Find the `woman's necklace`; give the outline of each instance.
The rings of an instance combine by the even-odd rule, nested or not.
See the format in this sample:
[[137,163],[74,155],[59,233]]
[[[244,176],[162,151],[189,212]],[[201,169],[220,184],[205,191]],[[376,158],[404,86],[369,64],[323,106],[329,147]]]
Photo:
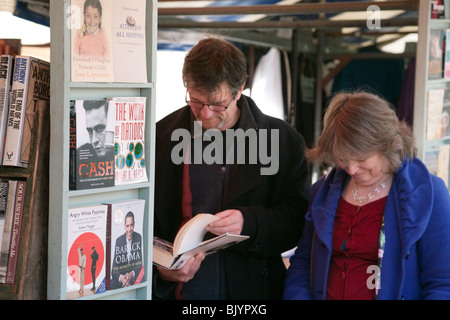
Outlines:
[[382,182],[372,191],[367,194],[362,196],[358,195],[358,190],[357,192],[358,185],[356,181],[355,180],[354,186],[352,191],[353,197],[353,199],[361,203],[365,203],[367,200],[371,199],[381,192],[382,190],[386,188],[387,184],[391,177],[389,176],[387,179]]

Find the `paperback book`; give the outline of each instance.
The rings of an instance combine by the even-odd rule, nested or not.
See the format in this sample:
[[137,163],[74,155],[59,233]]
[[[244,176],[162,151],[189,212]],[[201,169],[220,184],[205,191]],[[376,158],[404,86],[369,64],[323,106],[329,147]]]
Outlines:
[[431,0],[431,19],[444,19],[445,17],[445,5],[444,0]]
[[96,188],[106,187],[114,185],[114,147],[113,143],[114,137],[114,112],[108,104],[106,99],[101,99],[97,100],[79,100],[71,101],[70,119],[69,170],[69,188],[72,190]]
[[450,137],[450,88],[446,88],[444,92],[443,103],[443,109],[440,121],[441,125],[441,133],[442,137]]
[[146,63],[146,0],[101,0],[97,1],[85,0],[71,0],[71,20],[71,80],[75,82],[119,82],[142,83],[147,82]]
[[5,145],[6,129],[8,116],[10,96],[10,92],[12,83],[12,76],[14,64],[14,57],[11,55],[1,55],[0,58],[0,166],[3,161],[4,143]]
[[18,258],[18,252],[20,244],[20,237],[24,207],[25,201],[26,181],[17,181],[12,220],[11,235],[8,257],[8,261],[6,277],[6,283],[11,285],[15,283],[16,273]]
[[145,205],[145,200],[141,199],[134,199],[130,200],[107,203],[108,208],[107,235],[107,251],[108,253],[106,263],[106,285],[108,290],[112,290],[130,286],[136,285],[145,281],[146,277],[144,265],[144,245],[143,232]]
[[173,243],[157,237],[153,237],[153,263],[158,266],[168,269],[181,269],[187,261],[193,256],[202,251],[207,255],[211,254],[250,238],[244,235],[238,235],[226,233],[222,235],[205,238],[208,233],[205,227],[210,223],[218,219],[216,216],[206,213],[202,213],[196,215],[180,228]]
[[115,110],[114,150],[115,158],[115,185],[120,185],[144,182],[148,181],[147,176],[145,153],[145,121],[146,97],[116,97],[109,99],[110,110]]
[[439,29],[431,29],[430,32],[429,49],[428,72],[428,79],[440,79],[443,77],[444,55],[444,31]]
[[15,198],[18,180],[8,180],[8,189],[6,207],[5,217],[2,235],[1,239],[1,243],[0,250],[1,248],[0,257],[0,283],[6,283],[6,279],[8,263],[10,243],[11,238],[12,226],[14,212]]
[[444,101],[445,89],[430,89],[427,94],[427,109],[426,132],[426,140],[431,140],[438,139],[443,137],[445,128],[443,128],[442,121]]
[[[4,152],[3,165],[24,167],[28,167],[28,160],[31,143],[31,137],[34,115],[36,111],[36,100],[50,100],[50,64],[43,60],[29,56],[16,56],[15,59],[11,91],[11,97],[8,114]],[[28,134],[23,135],[27,130]]]
[[68,246],[67,267],[66,299],[74,299],[89,295],[101,293],[106,291],[105,267],[106,255],[106,231],[107,209],[107,205],[94,205],[74,208],[70,208],[68,212],[68,231],[67,240]]
[[445,32],[445,39],[444,44],[445,42],[444,51],[444,78],[449,79],[450,77],[450,33],[450,29],[446,29]]

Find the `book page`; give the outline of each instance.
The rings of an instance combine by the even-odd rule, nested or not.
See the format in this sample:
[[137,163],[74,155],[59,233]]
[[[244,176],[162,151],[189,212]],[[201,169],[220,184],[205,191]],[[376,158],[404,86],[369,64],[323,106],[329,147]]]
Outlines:
[[174,256],[176,256],[194,248],[202,242],[204,237],[207,232],[205,228],[210,223],[218,219],[217,217],[211,214],[206,214],[198,214],[186,223],[179,231],[174,241],[174,245],[173,252]]

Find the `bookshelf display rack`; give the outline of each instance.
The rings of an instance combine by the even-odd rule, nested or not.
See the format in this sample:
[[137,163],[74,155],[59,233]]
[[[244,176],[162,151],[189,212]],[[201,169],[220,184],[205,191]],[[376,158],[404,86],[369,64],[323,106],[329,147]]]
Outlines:
[[8,179],[26,180],[26,187],[21,228],[15,281],[14,285],[0,284],[0,300],[19,300],[46,299],[47,245],[48,203],[48,193],[49,181],[48,177],[49,167],[49,149],[50,121],[48,104],[43,104],[36,112],[30,154],[29,168],[0,166],[0,177]]
[[[448,183],[449,179],[449,162],[448,157],[444,157],[442,162],[438,163],[427,160],[427,155],[434,151],[438,154],[439,148],[450,145],[450,135],[445,135],[438,139],[427,140],[428,102],[428,94],[430,90],[441,89],[450,89],[450,78],[428,79],[428,63],[430,56],[430,31],[436,29],[445,30],[450,28],[450,9],[447,5],[448,1],[445,1],[445,18],[431,18],[431,1],[427,0],[419,0],[418,38],[416,60],[415,86],[414,99],[414,116],[413,131],[418,152],[418,157],[425,162],[431,171],[441,177]],[[445,59],[445,52],[443,52],[443,59]]]
[[[137,198],[146,199],[144,229],[145,244],[144,249],[144,263],[146,275],[146,282],[125,288],[108,291],[100,294],[86,296],[78,299],[151,299],[152,259],[152,246],[148,245],[149,241],[153,236],[154,155],[155,145],[155,96],[157,25],[157,0],[147,1],[146,14],[146,30],[147,72],[148,82],[143,84],[127,83],[79,83],[70,81],[70,31],[68,26],[70,19],[70,0],[50,0],[51,42],[51,102],[50,106],[51,126],[49,208],[48,269],[47,291],[48,299],[55,300],[66,300],[67,258],[67,213],[69,208],[87,205],[100,204],[105,202]],[[143,96],[147,97],[145,148],[148,182],[95,189],[75,190],[69,190],[69,122],[70,100],[79,99],[101,99],[113,96]]]

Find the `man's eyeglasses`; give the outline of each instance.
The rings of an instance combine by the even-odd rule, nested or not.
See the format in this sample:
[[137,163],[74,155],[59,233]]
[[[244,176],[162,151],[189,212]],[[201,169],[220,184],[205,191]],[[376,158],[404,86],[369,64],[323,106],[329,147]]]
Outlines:
[[190,93],[186,92],[185,100],[187,105],[192,108],[201,110],[204,106],[207,106],[211,111],[220,112],[224,111],[229,107],[231,103],[234,99],[234,96],[232,96],[229,102],[225,105],[218,105],[208,104],[196,101],[190,101],[189,98],[189,94]]

